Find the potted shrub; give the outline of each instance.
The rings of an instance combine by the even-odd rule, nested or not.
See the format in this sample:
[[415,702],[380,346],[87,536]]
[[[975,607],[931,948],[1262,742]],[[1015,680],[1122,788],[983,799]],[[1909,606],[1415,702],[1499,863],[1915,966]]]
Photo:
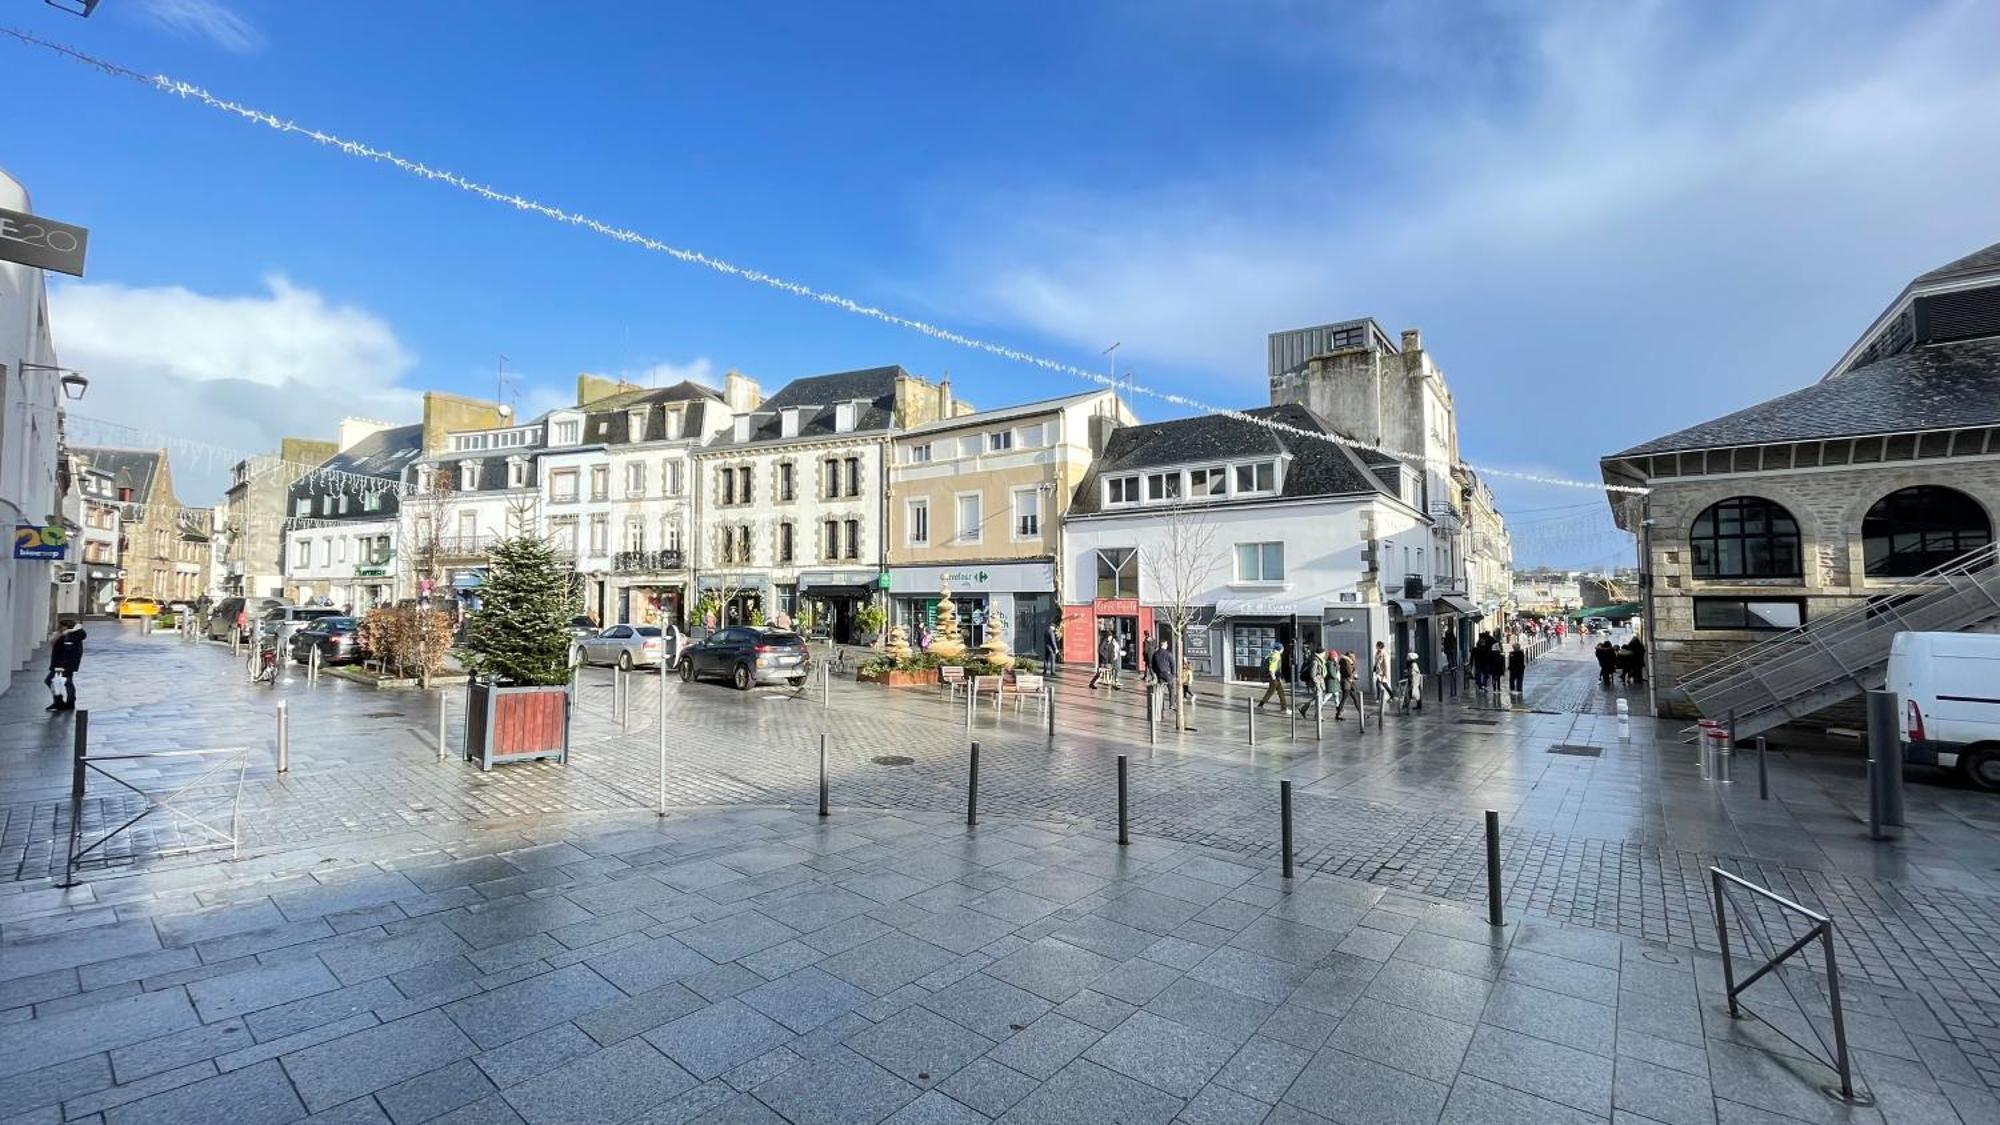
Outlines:
[[472,680],[468,684],[464,755],[486,771],[499,763],[552,757],[566,763],[572,690],[569,654],[572,642],[567,627],[571,614],[567,577],[550,544],[530,535],[504,540],[492,550],[490,570],[482,589],[482,605],[470,618],[465,645]]
[[872,600],[858,608],[855,615],[854,625],[859,643],[873,646],[879,643],[887,615],[882,606]]

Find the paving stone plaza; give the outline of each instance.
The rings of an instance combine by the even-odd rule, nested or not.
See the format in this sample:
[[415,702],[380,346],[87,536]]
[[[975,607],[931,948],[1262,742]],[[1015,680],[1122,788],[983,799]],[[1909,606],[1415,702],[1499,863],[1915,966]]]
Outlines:
[[[1867,840],[1857,750],[1772,751],[1769,800],[1760,800],[1753,757],[1739,756],[1729,785],[1705,780],[1672,725],[1620,719],[1580,648],[1537,661],[1522,700],[1434,700],[1418,714],[1296,724],[1266,708],[1250,741],[1243,694],[1204,695],[1184,731],[1149,734],[1141,692],[1089,693],[1072,673],[1058,687],[1054,737],[1035,706],[974,711],[933,692],[834,682],[830,692],[736,691],[635,675],[622,723],[605,670],[581,678],[571,761],[479,770],[437,755],[438,693],[377,690],[337,679],[254,687],[226,650],[97,624],[79,684],[93,757],[239,748],[240,753],[105,761],[104,769],[158,795],[221,766],[182,797],[183,808],[238,835],[237,847],[199,849],[201,830],[157,812],[93,850],[64,889],[73,728],[43,714],[38,690],[0,696],[0,1121],[969,1122],[2000,1121],[2000,802],[1913,772],[1902,841]],[[1856,1100],[1830,1097],[1828,1000],[1818,953],[1754,983],[1743,997],[1764,1021],[1730,1018],[1708,889],[1713,864],[1832,917]],[[1738,975],[1803,932],[1796,921],[1733,894]],[[144,810],[147,800],[92,772],[78,829],[85,844]],[[1483,812],[1500,814],[1504,927],[1488,926]],[[1281,877],[1279,781],[1293,787],[1296,877]],[[1117,845],[1117,755],[1128,756],[1131,844]],[[968,741],[980,742],[978,825],[967,826]],[[827,738],[831,815],[815,815],[820,735]],[[289,771],[274,768],[278,701],[290,714]],[[447,743],[457,736],[463,693],[448,693]]]

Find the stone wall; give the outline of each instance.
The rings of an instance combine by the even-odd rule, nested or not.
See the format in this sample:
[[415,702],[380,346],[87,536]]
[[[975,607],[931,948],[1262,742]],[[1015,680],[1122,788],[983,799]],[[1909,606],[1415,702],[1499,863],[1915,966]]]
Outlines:
[[[1964,491],[1984,507],[1990,521],[2000,521],[2000,457],[1925,460],[1813,470],[1779,471],[1652,482],[1646,510],[1651,519],[1650,550],[1654,585],[1649,630],[1657,705],[1662,714],[1690,717],[1695,712],[1677,686],[1682,677],[1772,635],[1765,632],[1693,628],[1693,599],[1696,595],[1804,597],[1807,624],[1873,597],[1893,592],[1902,584],[1897,580],[1865,577],[1861,526],[1868,509],[1886,494],[1915,485],[1943,485]],[[1721,581],[1694,578],[1687,536],[1692,522],[1708,505],[1733,496],[1756,496],[1783,505],[1800,524],[1803,578]],[[1843,724],[1837,713],[1827,721]]]

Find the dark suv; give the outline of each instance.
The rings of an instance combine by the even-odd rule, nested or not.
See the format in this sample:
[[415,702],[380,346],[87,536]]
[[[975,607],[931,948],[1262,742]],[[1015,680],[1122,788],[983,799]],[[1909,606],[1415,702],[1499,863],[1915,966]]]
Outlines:
[[307,663],[311,649],[319,648],[322,663],[329,665],[351,663],[363,658],[363,653],[358,641],[358,619],[346,616],[328,616],[313,620],[291,635],[290,653],[293,660],[299,663]]
[[682,680],[690,683],[706,677],[725,677],[741,691],[757,685],[784,682],[796,687],[804,685],[811,668],[811,659],[804,640],[797,632],[753,626],[737,626],[721,630],[702,641],[687,647],[679,661]]

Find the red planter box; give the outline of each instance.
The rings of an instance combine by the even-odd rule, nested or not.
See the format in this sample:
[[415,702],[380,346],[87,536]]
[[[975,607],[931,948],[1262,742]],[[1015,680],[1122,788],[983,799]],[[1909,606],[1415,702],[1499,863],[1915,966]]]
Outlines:
[[467,685],[467,717],[463,750],[466,760],[477,762],[483,771],[490,771],[494,764],[548,758],[567,764],[571,687],[500,686],[473,681]]

